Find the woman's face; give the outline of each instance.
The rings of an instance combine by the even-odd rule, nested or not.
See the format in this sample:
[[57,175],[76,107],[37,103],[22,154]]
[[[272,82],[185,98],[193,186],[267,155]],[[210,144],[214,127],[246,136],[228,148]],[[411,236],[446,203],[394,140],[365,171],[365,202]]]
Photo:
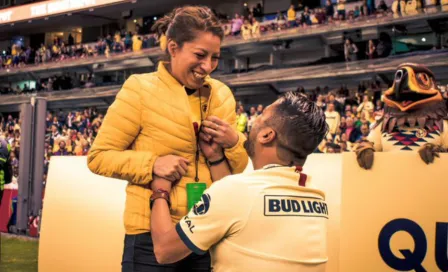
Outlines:
[[212,71],[216,69],[220,55],[220,49],[221,41],[219,37],[209,32],[198,32],[196,39],[190,42],[185,42],[181,49],[173,40],[169,42],[168,47],[171,58],[171,73],[181,84],[191,89],[197,89],[203,86],[204,82],[206,76],[210,75]]

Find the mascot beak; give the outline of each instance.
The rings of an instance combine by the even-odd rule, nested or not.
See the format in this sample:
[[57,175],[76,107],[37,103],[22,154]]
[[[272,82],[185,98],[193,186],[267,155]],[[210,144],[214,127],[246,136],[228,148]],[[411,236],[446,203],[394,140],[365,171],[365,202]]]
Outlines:
[[408,78],[407,80],[408,75],[407,70],[403,69],[401,69],[396,72],[394,86],[393,84],[394,90],[395,100],[398,101],[400,101],[401,97],[401,91],[406,88],[408,88],[407,83]]

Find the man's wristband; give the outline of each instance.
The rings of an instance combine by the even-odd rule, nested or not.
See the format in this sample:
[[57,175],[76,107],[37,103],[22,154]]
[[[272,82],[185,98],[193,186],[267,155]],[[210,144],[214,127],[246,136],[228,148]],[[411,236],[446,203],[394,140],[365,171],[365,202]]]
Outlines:
[[226,160],[226,158],[224,155],[222,158],[216,161],[207,161],[207,164],[210,166],[215,166],[220,164]]
[[157,199],[162,198],[166,200],[170,210],[171,208],[170,195],[168,191],[161,189],[157,189],[159,190],[154,191],[150,199],[150,209],[152,209],[154,202]]

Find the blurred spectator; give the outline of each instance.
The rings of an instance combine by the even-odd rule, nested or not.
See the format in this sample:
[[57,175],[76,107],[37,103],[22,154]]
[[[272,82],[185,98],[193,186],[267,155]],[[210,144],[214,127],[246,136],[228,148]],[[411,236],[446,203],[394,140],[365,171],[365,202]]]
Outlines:
[[361,16],[360,6],[359,8],[359,6],[355,6],[355,9],[353,14],[355,19],[356,18],[357,18]]
[[324,10],[325,9],[319,8],[318,8],[316,13],[315,16],[318,22],[318,24],[322,24],[325,23],[327,19],[326,18],[326,14]]
[[378,11],[383,12],[387,12],[389,8],[387,6],[384,0],[381,0],[379,5],[378,6]]
[[250,110],[250,116],[248,118],[247,126],[247,130],[248,134],[250,132],[253,125],[255,121],[258,116],[257,112],[255,108],[256,107],[251,107]]
[[301,16],[301,20],[300,20],[302,25],[308,25],[308,26],[312,24],[312,22],[310,16],[311,14],[308,7],[306,6],[304,9],[304,10]]
[[244,23],[241,27],[241,32],[243,39],[250,39],[252,35],[252,26],[249,21],[248,19],[244,19]]
[[356,61],[357,59],[358,47],[353,42],[350,38],[349,38],[345,40],[344,49],[345,60],[348,61]]
[[363,0],[363,2],[360,8],[361,16],[367,16],[371,14],[368,7],[367,2],[367,0]]
[[264,15],[263,8],[260,2],[256,5],[257,6],[253,8],[253,12],[252,12],[254,17],[258,20],[261,20],[262,16]]
[[325,9],[326,17],[331,18],[333,18],[335,13],[334,7],[331,0],[327,0],[326,3]]
[[381,100],[378,100],[376,101],[375,112],[383,111],[383,104]]
[[288,23],[288,27],[297,27],[298,25],[296,21],[296,13],[295,8],[293,4],[291,4],[290,7],[287,12]]
[[[321,108],[321,109],[325,111],[326,107],[326,102],[325,104],[324,96],[320,94],[317,97],[316,105]],[[334,104],[333,105],[334,107]]]
[[248,118],[245,112],[244,111],[243,106],[239,106],[241,107],[238,107],[237,112],[236,119],[237,117],[237,130],[243,133],[246,132],[248,120]]
[[337,5],[338,19],[341,20],[345,20],[346,16],[346,12],[345,7],[346,0],[337,0]]
[[329,133],[333,135],[332,136],[336,134],[336,130],[339,128],[340,122],[340,117],[339,113],[335,111],[335,107],[334,103],[329,103],[327,106],[327,110],[325,111],[326,121],[329,127]]
[[369,59],[373,59],[376,58],[376,48],[374,43],[373,40],[369,40],[366,54]]
[[252,37],[255,38],[259,38],[260,36],[260,25],[258,21],[254,16],[252,19]]
[[74,45],[74,39],[71,33],[70,33],[68,37],[68,45],[70,46]]
[[356,142],[360,143],[358,142],[368,141],[367,138],[369,134],[370,130],[369,129],[369,125],[367,123],[363,123],[360,128],[360,135],[359,133],[357,140],[356,138]]
[[257,114],[260,115],[263,113],[264,107],[262,104],[259,104],[257,107]]
[[142,48],[143,43],[140,36],[137,35],[137,33],[133,33],[135,34],[132,37],[132,47],[134,52],[137,52],[141,50]]
[[335,107],[335,110],[340,113],[342,113],[343,109],[343,105],[340,102],[336,101],[336,97],[334,93],[329,93],[328,96],[328,103],[333,103]]
[[57,156],[65,156],[69,155],[69,153],[66,148],[66,141],[64,140],[60,140],[59,145],[59,147],[58,151],[57,151],[52,155]]
[[374,106],[372,102],[370,100],[368,95],[365,95],[364,94],[362,103],[359,105],[358,110],[357,108],[358,113],[365,112],[373,112],[374,110]]
[[243,21],[240,17],[239,14],[235,14],[235,18],[232,21],[232,31],[231,31],[233,36],[236,36],[240,34],[242,25],[243,25]]

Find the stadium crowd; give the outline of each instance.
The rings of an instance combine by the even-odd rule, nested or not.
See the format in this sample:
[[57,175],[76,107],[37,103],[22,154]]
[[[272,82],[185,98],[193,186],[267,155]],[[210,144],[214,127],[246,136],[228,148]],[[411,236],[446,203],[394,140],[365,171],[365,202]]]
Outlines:
[[[314,27],[337,25],[343,22],[360,21],[373,18],[396,16],[383,0],[376,8],[368,1],[364,0],[361,5],[355,6],[353,10],[346,10],[346,0],[338,0],[336,4],[328,0],[325,6],[312,9],[302,5],[300,0],[297,6],[292,5],[285,11],[273,15],[265,14],[262,4],[258,4],[251,9],[246,6],[241,14],[235,14],[233,18],[225,14],[216,13],[223,23],[224,32],[227,38],[247,39],[260,37],[263,33],[282,31],[294,28],[296,29]],[[19,69],[28,65],[38,65],[50,62],[61,63],[77,59],[92,58],[102,56],[107,57],[128,52],[136,52],[163,44],[163,40],[152,33],[146,34],[150,31],[149,26],[145,28],[136,23],[134,33],[123,28],[104,37],[98,37],[97,42],[86,44],[75,44],[75,38],[70,34],[65,42],[59,37],[55,37],[50,45],[43,44],[38,48],[27,47],[16,44],[0,53],[0,69]],[[94,74],[89,73],[81,74],[71,73],[65,73],[61,75],[38,79],[35,86],[7,84],[0,87],[0,94],[24,94],[45,91],[70,90],[76,88],[89,88],[97,85]],[[343,46],[344,60],[353,61],[360,59],[384,58],[390,55],[393,46],[391,40],[383,35],[377,40],[369,40],[365,47],[365,52],[361,52],[360,47],[350,39],[346,39]],[[113,84],[119,84],[123,82],[102,82],[101,85]]]
[[[44,161],[44,171],[43,182],[45,183],[51,156],[86,156],[102,123],[104,114],[99,112],[96,108],[88,108],[83,110],[66,112],[61,111],[57,112],[48,112],[46,119],[46,129]],[[21,120],[10,115],[6,118],[2,115],[0,124],[1,136],[5,138],[11,147],[10,157],[13,170],[13,182],[10,186],[17,186],[18,169],[20,157]]]
[[[265,15],[261,4],[256,5],[251,11],[247,6],[241,15],[236,13],[233,18],[224,14],[216,14],[221,18],[225,35],[246,39],[259,37],[263,33],[285,30],[291,28],[338,24],[344,21],[352,22],[374,17],[393,16],[390,9],[382,0],[378,7],[368,6],[368,1],[364,0],[363,5],[356,6],[354,10],[347,11],[345,0],[340,0],[335,4],[328,0],[325,7],[310,9],[299,2],[298,6],[291,5],[287,11],[279,11],[274,15]],[[137,51],[157,46],[160,41],[153,33],[141,34],[150,32],[150,29],[145,29],[137,23],[134,32],[123,29],[117,31],[104,37],[98,37],[97,43],[76,44],[71,33],[65,42],[59,37],[54,37],[52,44],[41,44],[39,48],[34,48],[16,43],[4,50],[0,57],[0,68],[8,69],[19,68],[29,65],[37,65],[52,62],[58,62],[76,59],[103,56],[108,56],[125,52]]]
[[8,49],[3,51],[3,55],[0,56],[0,67],[7,69],[14,68],[18,68],[33,64],[37,65],[52,62],[60,62],[77,59],[81,59],[91,57],[104,56],[108,57],[112,54],[116,54],[133,51],[135,52],[156,46],[156,39],[153,34],[145,35],[139,35],[136,33],[123,31],[116,32],[113,36],[110,34],[105,37],[98,37],[97,43],[81,44],[74,44],[74,39],[70,33],[68,41],[64,41],[59,37],[55,37],[50,45],[41,44],[40,48],[34,48],[22,46],[18,44],[14,44]]

